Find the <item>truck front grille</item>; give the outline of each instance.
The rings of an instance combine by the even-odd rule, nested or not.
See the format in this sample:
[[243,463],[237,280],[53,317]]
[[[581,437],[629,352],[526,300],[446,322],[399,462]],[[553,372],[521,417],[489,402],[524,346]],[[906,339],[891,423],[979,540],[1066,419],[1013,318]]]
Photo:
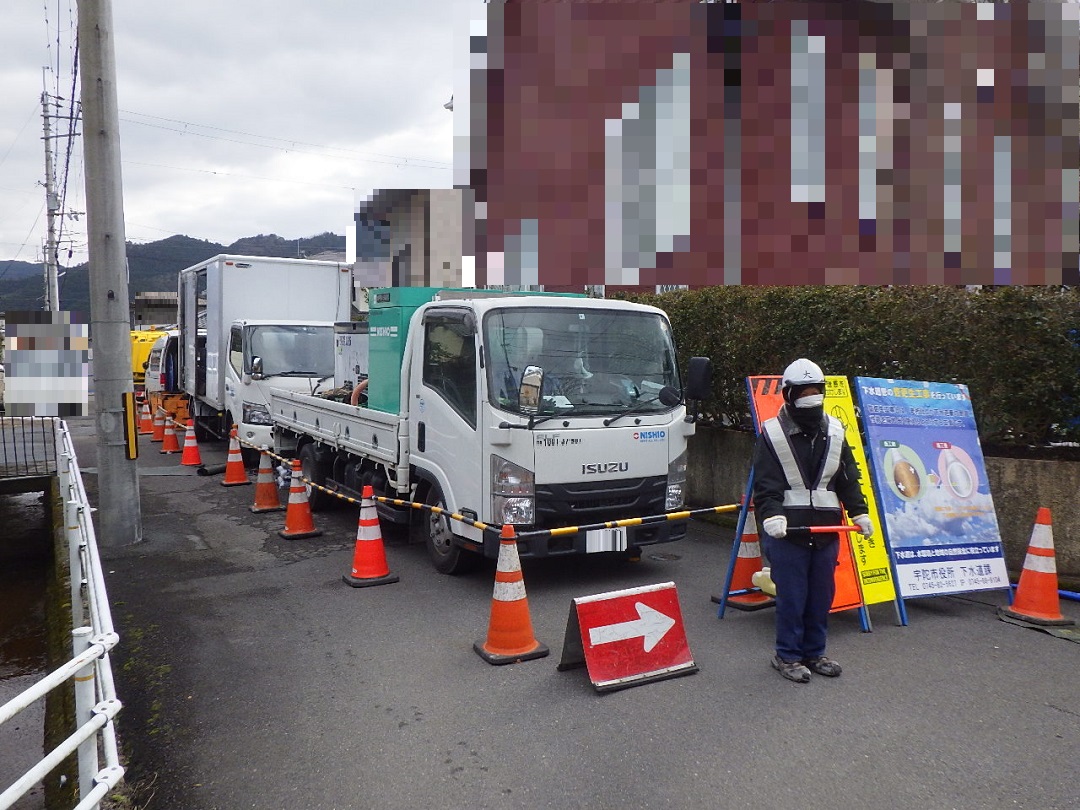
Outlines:
[[564,484],[536,484],[536,528],[553,528],[594,523],[660,514],[664,512],[667,483],[666,475],[649,477],[599,482],[580,482]]

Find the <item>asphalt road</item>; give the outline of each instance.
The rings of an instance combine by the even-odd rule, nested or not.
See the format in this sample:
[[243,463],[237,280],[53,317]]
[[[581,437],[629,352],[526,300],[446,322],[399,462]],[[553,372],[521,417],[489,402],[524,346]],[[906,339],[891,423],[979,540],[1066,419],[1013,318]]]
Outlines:
[[[711,600],[725,574],[733,530],[695,521],[686,540],[648,549],[639,563],[601,558],[525,561],[524,574],[535,637],[552,649],[546,658],[496,668],[474,654],[472,643],[487,636],[494,567],[461,578],[435,574],[422,547],[384,531],[387,556],[399,583],[361,590],[345,586],[356,534],[356,507],[314,515],[323,537],[289,542],[277,536],[283,514],[252,515],[253,487],[221,487],[218,478],[196,476],[144,439],[140,469],[144,543],[102,550],[121,645],[113,655],[123,710],[118,720],[137,800],[151,810],[475,808],[840,808],[1075,808],[1079,802],[1080,644],[1001,622],[994,614],[1004,592],[910,600],[908,627],[897,626],[891,604],[872,607],[873,633],[862,633],[855,612],[833,616],[829,653],[846,667],[842,677],[793,685],[770,669],[773,612],[729,612],[721,621]],[[668,580],[676,584],[696,674],[599,695],[583,670],[557,671],[572,598]],[[93,437],[78,427],[83,465],[93,465]],[[201,448],[207,463],[224,462],[225,446]],[[1080,619],[1080,605],[1063,603],[1065,614]]]

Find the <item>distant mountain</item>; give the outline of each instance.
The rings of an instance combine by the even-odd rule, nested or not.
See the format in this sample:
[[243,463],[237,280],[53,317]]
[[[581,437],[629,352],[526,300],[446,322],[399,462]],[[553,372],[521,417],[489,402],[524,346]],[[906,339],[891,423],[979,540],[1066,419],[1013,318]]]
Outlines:
[[[127,244],[129,272],[129,297],[133,302],[135,293],[153,291],[176,292],[178,271],[221,253],[241,255],[279,257],[311,256],[326,250],[345,251],[345,237],[326,232],[308,238],[288,239],[273,234],[245,237],[227,246],[179,235],[146,244]],[[15,261],[0,262],[0,312],[16,310],[41,310],[43,305],[44,283],[42,265]],[[88,265],[84,263],[68,268],[60,268],[64,274],[59,281],[61,309],[82,312],[89,316],[90,308]]]
[[7,281],[36,276],[43,279],[44,270],[41,263],[31,263],[14,260],[9,260],[5,261],[0,261],[0,284]]

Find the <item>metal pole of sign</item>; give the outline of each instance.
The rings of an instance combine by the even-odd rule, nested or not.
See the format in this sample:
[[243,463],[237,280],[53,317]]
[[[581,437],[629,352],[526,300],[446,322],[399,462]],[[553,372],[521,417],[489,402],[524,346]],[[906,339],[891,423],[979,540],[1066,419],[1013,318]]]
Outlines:
[[727,603],[730,592],[730,588],[742,540],[743,532],[750,507],[754,475],[752,470],[747,481],[745,493],[738,517],[734,542],[723,586],[717,615],[718,619],[724,618]]

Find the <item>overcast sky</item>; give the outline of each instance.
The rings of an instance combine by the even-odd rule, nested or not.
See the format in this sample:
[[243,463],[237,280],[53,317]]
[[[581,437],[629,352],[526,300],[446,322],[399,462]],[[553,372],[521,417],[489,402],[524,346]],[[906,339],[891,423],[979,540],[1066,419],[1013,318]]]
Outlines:
[[[184,0],[175,3],[112,0],[127,240],[142,243],[181,234],[224,244],[263,232],[296,239],[327,231],[344,234],[357,199],[378,188],[447,188],[453,186],[453,115],[443,108],[467,64],[469,20],[485,17],[483,0],[310,0],[274,3],[257,0]],[[46,231],[41,90],[63,97],[61,114],[71,111],[77,0],[5,0],[0,31],[0,259],[40,260]],[[58,186],[66,178],[65,211],[85,211],[82,140],[77,137],[69,159],[66,139],[57,140],[54,152]],[[62,264],[86,261],[85,219],[63,218]]]

